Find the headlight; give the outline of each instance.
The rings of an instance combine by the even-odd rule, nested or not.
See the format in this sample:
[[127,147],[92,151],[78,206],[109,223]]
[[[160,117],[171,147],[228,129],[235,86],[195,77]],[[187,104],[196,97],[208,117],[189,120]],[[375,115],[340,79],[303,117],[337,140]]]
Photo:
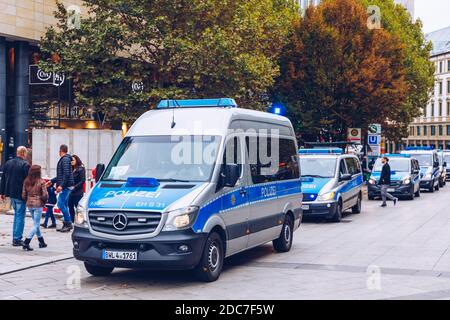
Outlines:
[[376,180],[371,178],[369,181],[369,184],[374,185],[378,184],[377,183],[377,181]]
[[187,229],[192,226],[196,219],[200,207],[194,206],[190,206],[188,207],[172,211],[167,213],[168,215],[167,220],[163,229],[163,231],[173,231]]
[[432,173],[428,173],[423,177],[426,179],[431,180],[432,178]]
[[79,204],[76,209],[75,221],[74,222],[77,227],[86,228],[88,228],[87,217],[87,209],[86,211],[87,205],[87,195],[80,200]]
[[407,185],[411,183],[411,178],[409,177],[405,177],[403,180],[403,184]]
[[319,195],[317,200],[320,201],[329,201],[333,200],[335,196],[335,192],[331,192],[321,195]]

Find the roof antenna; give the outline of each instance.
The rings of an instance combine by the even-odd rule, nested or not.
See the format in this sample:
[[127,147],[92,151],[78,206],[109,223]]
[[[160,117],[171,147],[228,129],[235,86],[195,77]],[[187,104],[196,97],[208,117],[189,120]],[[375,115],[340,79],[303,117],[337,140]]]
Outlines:
[[[174,105],[173,110],[172,118],[171,129],[172,129],[176,126],[175,117],[175,110],[176,106],[179,107],[180,107],[180,106],[177,100],[173,100]],[[170,107],[170,100],[168,103]]]

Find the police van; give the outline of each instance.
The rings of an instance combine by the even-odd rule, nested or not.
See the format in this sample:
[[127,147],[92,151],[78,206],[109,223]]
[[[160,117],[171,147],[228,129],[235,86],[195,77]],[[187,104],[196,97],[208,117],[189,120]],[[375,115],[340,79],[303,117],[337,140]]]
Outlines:
[[[421,195],[420,190],[420,168],[418,160],[417,160],[406,154],[386,154],[382,156],[389,158],[389,165],[391,169],[391,183],[387,192],[396,197],[410,199],[408,200],[413,200]],[[368,196],[369,200],[373,200],[378,197],[381,197],[381,187],[379,183],[383,166],[382,158],[379,158],[375,163],[368,184]]]
[[[446,154],[444,151],[440,150],[439,152],[438,150],[438,155],[440,170],[440,187],[442,188],[446,186],[446,182],[448,177],[448,169],[447,165]],[[450,154],[448,154],[448,158],[450,158]]]
[[437,151],[430,147],[407,147],[405,151],[401,151],[401,154],[406,154],[418,160],[420,167],[420,179],[421,177],[420,186],[421,189],[426,189],[430,192],[439,191],[440,189],[440,185],[441,173],[439,163],[438,155]]
[[77,209],[75,228],[72,238],[75,258],[84,262],[88,272],[95,276],[107,276],[116,268],[185,269],[193,269],[203,281],[216,281],[220,275],[225,258],[271,241],[276,251],[285,253],[291,249],[294,231],[300,227],[302,216],[301,207],[302,195],[297,143],[291,122],[287,118],[271,114],[238,108],[233,98],[199,100],[163,100],[156,109],[144,114],[135,122],[96,185],[84,198]]
[[303,212],[304,217],[320,217],[329,219],[335,222],[340,222],[344,211],[351,209],[353,213],[358,214],[361,212],[363,178],[361,165],[359,160],[355,155],[343,154],[343,150],[339,148],[324,149],[302,149],[299,151],[300,155],[300,162],[302,170]]
[[446,180],[447,182],[450,178],[450,150],[444,150],[443,153],[443,161],[445,165],[446,171]]

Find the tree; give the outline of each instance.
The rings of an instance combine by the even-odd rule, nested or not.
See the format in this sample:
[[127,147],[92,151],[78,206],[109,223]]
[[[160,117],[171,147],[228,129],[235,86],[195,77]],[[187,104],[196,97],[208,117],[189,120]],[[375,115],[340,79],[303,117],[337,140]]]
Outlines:
[[[236,98],[240,106],[261,109],[267,101],[267,91],[279,74],[278,58],[287,38],[296,9],[294,2],[278,0],[91,0],[84,2],[90,13],[81,19],[80,28],[72,28],[66,23],[71,14],[60,2],[55,16],[59,21],[56,27],[49,28],[41,43],[43,58],[40,64],[44,70],[63,72],[74,78],[76,97],[79,104],[91,106],[103,111],[118,107],[122,117],[132,120],[161,99],[197,98],[230,96]],[[133,81],[139,89],[137,93],[131,90]]]
[[281,59],[281,76],[278,80],[276,91],[281,99],[287,102],[290,115],[296,125],[301,124],[303,139],[314,141],[320,139],[345,140],[348,127],[367,128],[370,123],[381,123],[385,126],[392,122],[404,124],[403,111],[399,106],[403,106],[406,98],[408,87],[405,77],[405,70],[402,64],[404,57],[404,48],[398,36],[394,35],[383,29],[372,30],[367,27],[368,15],[364,6],[357,0],[324,0],[319,6],[308,8],[303,17],[294,22],[294,31]]
[[381,26],[393,34],[398,36],[404,46],[404,57],[402,64],[406,71],[405,77],[409,88],[406,99],[401,107],[402,116],[404,120],[401,124],[395,123],[389,124],[387,131],[387,137],[393,141],[398,141],[400,138],[408,136],[408,124],[412,122],[413,118],[421,115],[421,110],[426,107],[432,90],[434,86],[434,75],[435,69],[434,65],[430,60],[430,56],[432,48],[432,44],[426,40],[422,30],[422,23],[419,18],[414,22],[409,13],[403,5],[395,4],[393,0],[361,0],[366,7],[372,6],[376,6],[380,9],[381,17]]

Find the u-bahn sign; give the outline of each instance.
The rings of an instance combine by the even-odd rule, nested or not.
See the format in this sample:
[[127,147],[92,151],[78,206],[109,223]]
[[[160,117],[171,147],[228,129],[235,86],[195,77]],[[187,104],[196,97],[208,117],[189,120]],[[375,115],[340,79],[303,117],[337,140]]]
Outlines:
[[29,68],[29,84],[32,85],[53,85],[57,87],[63,85],[65,80],[65,75],[61,73],[53,73],[55,72],[47,73],[40,69],[38,65],[30,65]]

